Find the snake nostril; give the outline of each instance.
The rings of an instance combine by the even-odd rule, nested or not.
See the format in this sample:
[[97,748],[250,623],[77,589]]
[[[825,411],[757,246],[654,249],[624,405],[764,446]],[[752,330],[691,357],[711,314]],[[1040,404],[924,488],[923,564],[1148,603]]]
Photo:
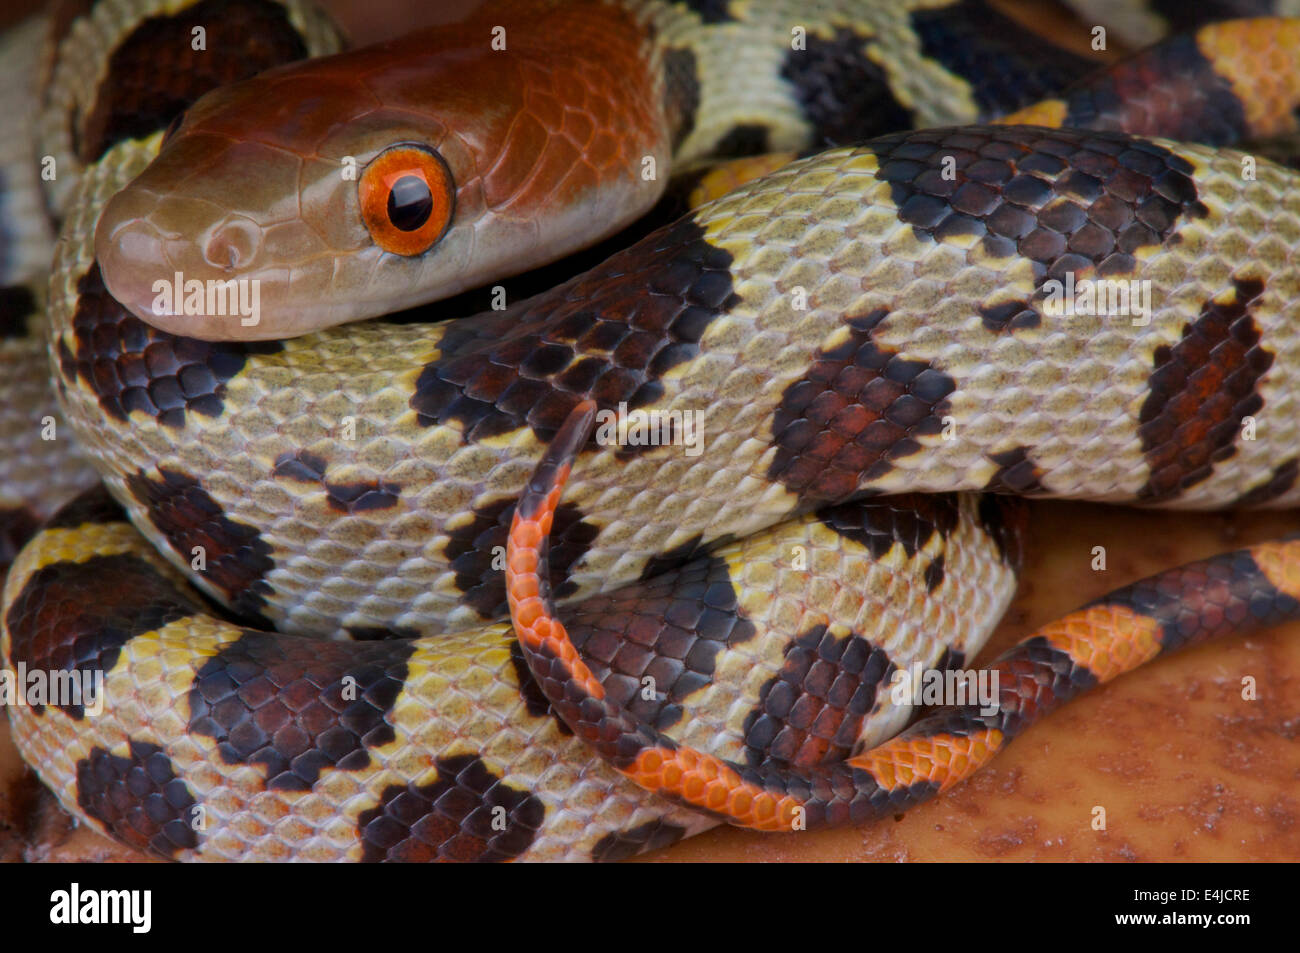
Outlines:
[[247,267],[255,258],[260,246],[261,232],[254,224],[241,220],[234,220],[223,223],[213,231],[204,249],[205,262],[215,267],[232,271]]

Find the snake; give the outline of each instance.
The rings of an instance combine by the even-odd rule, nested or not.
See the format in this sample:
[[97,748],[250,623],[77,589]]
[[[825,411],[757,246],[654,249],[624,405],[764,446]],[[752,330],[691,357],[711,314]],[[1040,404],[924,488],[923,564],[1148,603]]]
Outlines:
[[[956,672],[979,652],[1016,590],[1027,495],[1200,509],[1295,504],[1299,204],[1292,170],[1234,146],[1294,135],[1300,83],[1284,65],[1300,24],[1284,17],[1209,23],[1106,68],[1038,44],[983,3],[958,0],[800,4],[597,2],[491,4],[464,21],[351,52],[315,9],[291,0],[97,0],[23,26],[3,51],[32,81],[33,132],[47,187],[4,194],[34,233],[4,244],[4,344],[15,343],[12,493],[0,649],[10,672],[103,676],[100,691],[7,704],[17,747],[70,814],[128,846],[174,860],[617,860],[724,823],[786,833],[891,816],[966,779],[1029,725],[1075,695],[1186,644],[1278,623],[1300,610],[1300,543],[1279,539],[1174,569],[1126,587],[1040,629],[995,662],[996,705],[956,701],[927,714],[889,691],[900,671]],[[639,221],[677,187],[703,203],[555,286],[475,315],[457,293],[588,249]],[[1053,281],[1145,283],[1148,314],[1062,313],[1049,304]],[[174,272],[203,284],[257,280],[257,320],[157,298]],[[635,439],[628,415],[662,421],[661,441]],[[76,439],[31,436],[66,424]]]

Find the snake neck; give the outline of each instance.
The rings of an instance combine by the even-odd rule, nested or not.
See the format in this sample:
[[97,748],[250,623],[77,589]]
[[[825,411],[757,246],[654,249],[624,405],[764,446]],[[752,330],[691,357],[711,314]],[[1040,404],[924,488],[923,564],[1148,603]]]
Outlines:
[[1019,109],[1079,79],[1098,65],[1060,49],[981,0],[833,0],[814,9],[800,0],[741,3],[718,0],[610,0],[636,17],[651,41],[653,66],[663,83],[661,101],[670,133],[675,172],[720,160],[778,152],[803,153],[833,145],[851,144],[901,129],[981,121]]

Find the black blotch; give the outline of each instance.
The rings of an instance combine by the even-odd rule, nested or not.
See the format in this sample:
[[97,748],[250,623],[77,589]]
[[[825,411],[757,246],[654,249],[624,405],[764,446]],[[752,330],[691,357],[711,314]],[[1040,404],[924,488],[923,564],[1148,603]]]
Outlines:
[[747,716],[743,727],[746,761],[755,766],[771,760],[806,768],[849,758],[861,730],[863,720],[873,707],[878,687],[888,682],[895,667],[886,652],[858,634],[837,637],[821,624],[797,636],[787,646],[782,670],[761,688],[757,708]]
[[924,579],[928,592],[934,592],[942,583],[945,577],[945,558],[943,554],[939,554],[927,567],[924,573]]
[[948,646],[933,667],[938,671],[959,671],[965,666],[966,654],[963,650]]
[[[28,672],[77,673],[77,685],[85,684],[83,677],[109,673],[117,663],[121,649],[131,638],[205,611],[201,605],[177,591],[172,582],[143,560],[130,554],[96,555],[79,562],[57,562],[32,572],[11,604],[5,618],[10,637],[9,660],[14,667],[23,664]],[[67,702],[53,705],[78,721],[84,717],[84,704]],[[42,712],[45,706],[32,704],[33,711]]]
[[1295,486],[1297,475],[1300,475],[1300,458],[1293,457],[1273,469],[1268,479],[1244,494],[1233,503],[1234,506],[1257,506],[1274,500],[1286,494]]
[[915,123],[915,113],[901,104],[895,97],[885,70],[865,54],[866,44],[873,38],[847,28],[840,28],[828,39],[813,32],[807,33],[805,50],[788,49],[784,55],[780,76],[792,85],[803,116],[815,130],[817,142],[812,145],[830,146],[856,143],[882,134],[912,127]]
[[912,11],[910,21],[919,40],[923,55],[970,83],[982,120],[1020,109],[1056,93],[1096,68],[1095,63],[1055,46],[981,0],[963,0],[946,6]]
[[650,557],[641,571],[639,579],[645,581],[667,572],[678,570],[706,551],[708,547],[704,546],[702,534],[698,534],[689,540],[660,554]]
[[730,11],[730,0],[678,0],[682,5],[695,12],[705,24],[719,24],[731,22],[735,22],[735,18]]
[[1063,650],[1055,647],[1040,636],[1019,643],[991,664],[990,668],[998,674],[1000,688],[996,712],[982,715],[980,701],[938,708],[909,728],[907,734],[911,739],[943,736],[969,737],[991,730],[1001,731],[1006,738],[1014,737],[1068,700],[1097,685],[1097,677]]
[[622,861],[643,852],[668,847],[678,842],[685,836],[686,828],[658,819],[641,824],[622,832],[613,832],[602,837],[593,848],[592,859],[598,863]]
[[740,301],[732,289],[731,254],[706,242],[702,228],[688,217],[658,231],[593,270],[529,302],[520,310],[502,312],[483,321],[451,323],[440,344],[442,355],[423,368],[410,401],[420,426],[460,425],[466,442],[494,438],[528,426],[539,440],[548,444],[573,408],[584,398],[594,399],[600,409],[617,412],[621,402],[635,410],[662,398],[662,377],[697,355],[699,342],[711,323]]
[[983,326],[992,333],[998,334],[1039,327],[1041,323],[1041,315],[1025,301],[1013,301],[980,309]]
[[105,486],[101,483],[79,495],[73,500],[58,510],[45,524],[46,529],[73,529],[86,524],[103,525],[126,520],[125,512],[109,492]]
[[832,531],[863,546],[876,559],[880,559],[896,544],[902,545],[908,559],[914,558],[935,534],[946,540],[957,527],[960,519],[960,498],[954,494],[907,494],[872,500],[860,500],[823,508],[817,514],[819,520]]
[[165,426],[176,428],[184,427],[187,411],[214,418],[223,413],[226,384],[243,370],[250,355],[276,354],[284,349],[281,342],[214,343],[176,336],[157,330],[134,317],[106,291],[97,261],[78,282],[77,307],[71,323],[75,350],[61,337],[57,343],[58,365],[65,380],[71,386],[79,376],[97,397],[102,411],[119,422],[126,422],[131,411],[143,411]]
[[1023,561],[1023,540],[1029,513],[1027,503],[1020,498],[991,494],[982,494],[977,505],[977,518],[983,530],[995,544],[1003,564],[1018,571]]
[[985,485],[985,490],[991,493],[1030,494],[1043,492],[1044,488],[1041,482],[1043,473],[1030,457],[1031,447],[1019,446],[1009,450],[988,454],[989,460],[997,465],[998,469]]
[[[682,719],[685,699],[712,683],[719,654],[725,649],[749,642],[758,634],[754,624],[742,616],[727,561],[713,556],[701,556],[636,584],[588,598],[565,610],[565,624],[572,642],[595,677],[602,683],[609,703],[663,732]],[[653,697],[643,697],[647,677],[652,679]]]
[[1130,274],[1137,268],[1137,250],[1174,240],[1184,219],[1208,216],[1191,175],[1193,166],[1164,147],[1139,138],[1107,132],[1010,126],[930,129],[879,138],[869,145],[878,158],[877,179],[888,183],[901,221],[912,226],[918,238],[942,241],[951,237],[978,238],[985,252],[995,258],[1027,258],[1034,274],[1037,300],[1045,297],[1044,282],[1091,269],[1100,277]]
[[128,491],[146,508],[148,518],[186,563],[192,563],[194,547],[202,547],[206,567],[201,576],[221,592],[233,611],[257,625],[269,628],[270,624],[262,613],[271,589],[266,577],[275,566],[270,547],[255,527],[228,519],[220,506],[202,487],[199,481],[184,473],[160,467],[158,479],[147,476],[142,470],[126,478]]
[[327,464],[323,458],[304,450],[293,452],[286,452],[276,459],[273,471],[273,477],[291,480],[298,482],[319,483],[323,481]]
[[549,716],[553,718],[561,734],[568,736],[573,735],[573,730],[555,712],[539,686],[525,658],[517,640],[512,640],[510,647],[510,661],[518,682],[521,696],[529,715],[540,718]]
[[[93,163],[117,142],[141,137],[164,128],[202,94],[282,64],[306,57],[307,48],[283,6],[263,0],[204,0],[172,16],[156,16],[143,20],[115,46],[105,71],[115,82],[101,84],[77,138],[81,160]],[[191,45],[191,32],[197,24],[206,28],[208,49],[222,51],[214,57],[205,50],[195,51]],[[246,42],[249,36],[257,36],[257,42]],[[168,77],[165,83],[157,82],[160,75]]]
[[1167,22],[1170,32],[1183,32],[1193,30],[1207,23],[1235,18],[1271,16],[1277,13],[1277,0],[1199,0],[1194,5],[1178,0],[1148,0],[1149,7]]
[[769,128],[761,124],[737,124],[721,137],[710,151],[710,155],[721,159],[738,158],[762,155],[771,151],[769,143]]
[[27,318],[35,312],[36,308],[35,298],[30,289],[24,286],[0,287],[0,341],[7,338],[14,339],[25,337],[28,333]]
[[199,834],[194,825],[197,802],[188,785],[176,775],[175,767],[162,749],[152,743],[128,739],[129,756],[117,756],[102,747],[95,747],[75,765],[77,803],[86,815],[98,821],[116,839],[132,847],[172,859],[177,858],[182,850],[198,848]]
[[[445,528],[448,539],[444,554],[455,575],[455,584],[464,594],[462,602],[472,608],[484,619],[497,619],[508,615],[503,574],[499,566],[493,567],[497,554],[504,553],[509,529],[517,501],[510,499],[503,499],[471,509],[467,523]],[[576,585],[568,580],[568,571],[587,551],[599,532],[598,527],[586,522],[580,509],[572,503],[561,502],[553,518],[549,555],[551,590],[554,598],[561,599],[576,592]]]
[[324,459],[307,451],[285,452],[276,460],[273,472],[273,477],[308,483],[319,483],[326,491],[326,500],[330,508],[338,512],[353,514],[366,511],[391,508],[397,505],[401,490],[398,484],[382,481],[366,481],[342,484],[329,482],[324,479],[327,465]]
[[688,48],[669,48],[664,55],[665,86],[664,90],[665,112],[672,131],[671,146],[674,154],[695,128],[700,102],[700,94],[697,63],[694,51]]
[[5,575],[23,546],[35,533],[40,525],[40,521],[32,510],[25,506],[0,507],[0,587],[2,587]]
[[[359,814],[357,828],[363,847],[362,862],[428,862],[432,861],[497,862],[516,859],[530,848],[545,817],[545,806],[537,796],[510,785],[472,754],[437,760],[438,781],[425,785],[390,786],[383,791],[378,805]],[[505,827],[496,822],[504,809]]]
[[407,663],[415,648],[410,641],[330,642],[247,630],[236,640],[225,645],[199,668],[188,694],[190,732],[212,738],[224,763],[263,766],[268,790],[309,791],[326,768],[356,772],[371,765],[369,749],[387,745],[396,737],[389,718],[408,673]]
[[400,487],[396,484],[385,482],[361,482],[349,484],[325,484],[328,506],[337,511],[351,514],[396,507],[400,493]]

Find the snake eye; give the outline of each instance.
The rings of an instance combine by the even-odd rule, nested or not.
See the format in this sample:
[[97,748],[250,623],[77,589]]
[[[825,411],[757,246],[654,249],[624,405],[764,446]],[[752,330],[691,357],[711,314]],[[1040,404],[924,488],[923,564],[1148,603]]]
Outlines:
[[359,184],[359,198],[363,219],[372,238],[383,250],[397,255],[412,256],[422,254],[440,239],[450,223],[454,202],[454,187],[451,175],[442,159],[432,150],[413,144],[402,144],[390,148],[372,160],[362,173]]

